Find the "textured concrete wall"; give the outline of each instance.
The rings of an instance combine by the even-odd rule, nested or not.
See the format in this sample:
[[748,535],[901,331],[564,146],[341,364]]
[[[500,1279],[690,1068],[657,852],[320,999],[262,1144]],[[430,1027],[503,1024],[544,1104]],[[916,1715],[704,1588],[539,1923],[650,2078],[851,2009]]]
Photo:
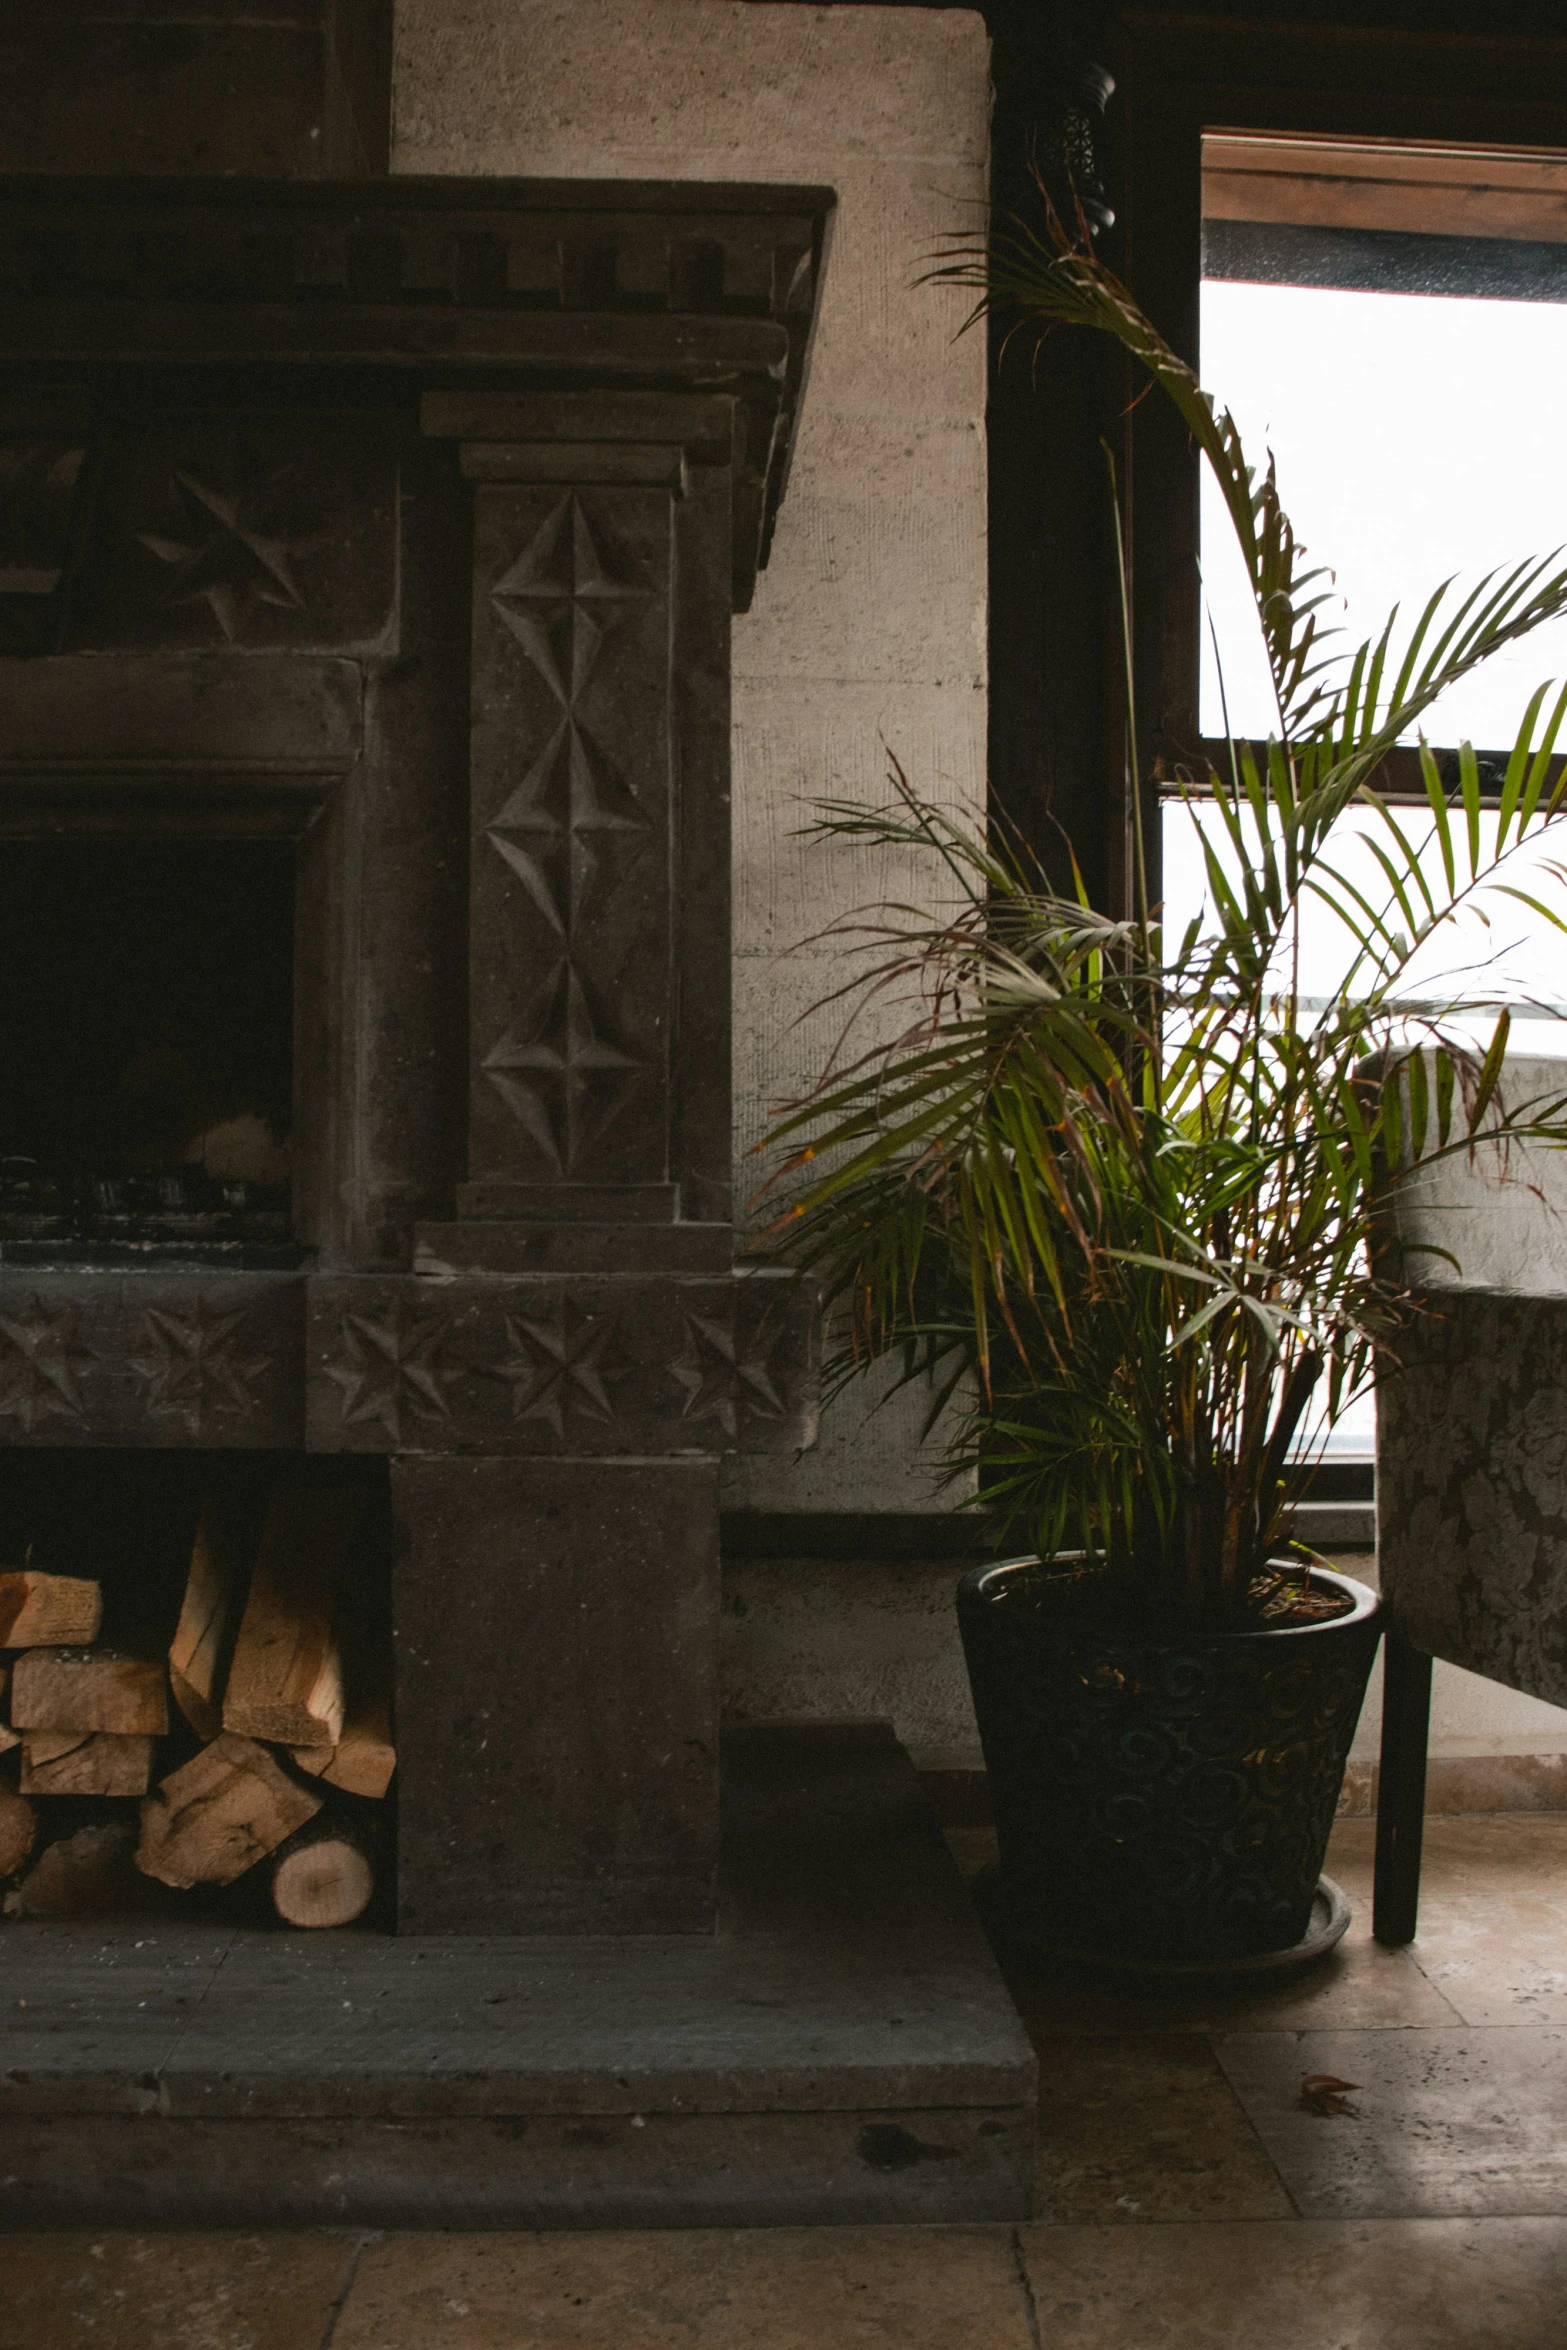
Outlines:
[[[741,0],[398,0],[393,169],[409,171],[824,181],[839,190],[840,210],[797,460],[771,564],[735,637],[737,1144],[742,1154],[762,1129],[768,1104],[793,1092],[823,1052],[829,1024],[802,1017],[837,976],[823,948],[791,952],[839,913],[908,889],[860,855],[792,838],[813,797],[876,795],[891,747],[927,795],[972,806],[982,793],[984,724],[984,351],[978,337],[954,341],[962,303],[914,282],[925,254],[984,197],[988,56],[980,17],[966,10],[748,5]],[[883,1714],[926,1765],[967,1768],[979,1758],[951,1603],[955,1562],[738,1561],[725,1572],[725,1705],[742,1719]],[[917,1508],[930,1493],[913,1448],[918,1397],[865,1419],[851,1407],[830,1418],[817,1451],[796,1465],[751,1463],[730,1482],[729,1501],[767,1507]],[[1447,1757],[1567,1753],[1567,1715],[1439,1665],[1432,1754]],[[1356,1756],[1375,1754],[1379,1676],[1375,1676]],[[758,1163],[742,1159],[741,1194],[754,1189]]]
[[[726,1714],[752,1720],[887,1718],[921,1768],[978,1769],[981,1759],[954,1612],[953,1591],[967,1561],[941,1558],[853,1561],[795,1558],[725,1563],[721,1696]],[[1438,1660],[1434,1672],[1430,1753],[1434,1764],[1502,1765],[1513,1757],[1550,1762],[1549,1786],[1521,1808],[1567,1806],[1567,1713]],[[1377,1762],[1381,1721],[1381,1665],[1374,1668],[1351,1759],[1362,1769]],[[1367,1553],[1350,1553],[1334,1560],[1347,1574],[1374,1583],[1376,1561]],[[1452,1808],[1499,1808],[1482,1795],[1472,1803],[1447,1782]]]
[[[748,5],[743,0],[398,0],[392,168],[409,172],[800,181],[834,185],[840,204],[799,444],[770,565],[734,637],[736,1065],[738,1194],[754,1194],[762,1171],[747,1154],[774,1103],[799,1091],[840,1022],[809,1012],[843,972],[825,948],[801,946],[835,916],[908,887],[863,854],[793,838],[818,796],[878,797],[891,748],[927,796],[973,807],[983,797],[985,526],[983,337],[954,338],[967,308],[960,297],[913,283],[940,238],[975,221],[985,192],[989,54],[981,17],[965,9]],[[792,1466],[751,1465],[731,1478],[730,1501],[768,1507],[911,1508],[930,1495],[914,1454],[915,1402],[867,1416],[856,1404],[841,1409],[817,1453]]]

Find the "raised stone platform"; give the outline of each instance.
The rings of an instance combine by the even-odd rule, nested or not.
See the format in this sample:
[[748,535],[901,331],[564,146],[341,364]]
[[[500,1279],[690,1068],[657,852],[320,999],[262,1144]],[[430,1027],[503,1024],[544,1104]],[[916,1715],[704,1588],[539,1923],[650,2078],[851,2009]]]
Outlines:
[[14,1922],[0,1932],[0,2226],[236,2227],[321,2225],[553,2228],[1007,2220],[1030,2214],[1036,2062],[907,1759],[883,1724],[743,1731],[727,1745],[721,1929],[710,1936],[457,1938],[209,1929],[164,1917],[71,1925]]

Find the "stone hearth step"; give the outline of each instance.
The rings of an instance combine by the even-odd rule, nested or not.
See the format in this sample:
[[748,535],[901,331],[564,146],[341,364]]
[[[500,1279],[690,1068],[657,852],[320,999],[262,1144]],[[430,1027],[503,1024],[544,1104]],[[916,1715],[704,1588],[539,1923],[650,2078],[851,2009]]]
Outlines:
[[1030,2214],[1036,2062],[906,1756],[883,1724],[744,1730],[727,1743],[722,1916],[717,1935],[570,1938],[396,1937],[353,1931],[302,1936],[147,1918],[5,1925],[0,1937],[0,2226],[625,2227],[1016,2219]]

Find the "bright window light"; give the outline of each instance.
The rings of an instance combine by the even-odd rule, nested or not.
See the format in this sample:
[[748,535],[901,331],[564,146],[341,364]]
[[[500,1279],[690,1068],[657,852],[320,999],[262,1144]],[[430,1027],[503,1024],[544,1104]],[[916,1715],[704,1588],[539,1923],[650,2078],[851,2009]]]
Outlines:
[[[1567,303],[1344,290],[1220,279],[1202,283],[1201,380],[1234,414],[1254,464],[1275,457],[1281,497],[1310,560],[1332,565],[1339,608],[1323,612],[1346,651],[1379,628],[1395,602],[1411,623],[1434,586],[1453,573],[1469,584],[1494,567],[1549,553],[1567,542],[1567,440],[1560,389],[1567,380]],[[1446,986],[1507,997],[1522,1020],[1521,1050],[1567,1053],[1567,940],[1514,903],[1492,900],[1489,925],[1473,918],[1408,974],[1409,995],[1439,1004]],[[1264,738],[1278,727],[1249,591],[1221,498],[1205,466],[1201,516],[1205,606],[1200,706],[1203,735]],[[1433,746],[1472,741],[1480,751],[1510,748],[1531,693],[1543,680],[1567,677],[1567,620],[1502,653],[1431,708],[1424,729]],[[1204,907],[1204,873],[1191,811],[1167,803],[1163,823],[1165,929],[1173,940]],[[1318,1003],[1342,980],[1347,939],[1326,908],[1310,907],[1302,919],[1298,986]],[[1374,1442],[1374,1400],[1366,1395],[1344,1415],[1324,1447],[1320,1424],[1303,1431],[1299,1450],[1332,1458],[1369,1454]],[[1358,812],[1345,818],[1333,851],[1351,877],[1367,884],[1372,860],[1356,838],[1368,821]],[[1398,820],[1420,833],[1420,810],[1408,808]],[[1508,877],[1530,888],[1525,857]],[[1198,814],[1204,833],[1219,838],[1217,820]]]
[[[1437,583],[1455,573],[1469,583],[1495,567],[1549,552],[1567,542],[1567,448],[1562,387],[1567,378],[1567,303],[1357,291],[1207,279],[1200,292],[1202,381],[1234,415],[1255,464],[1275,455],[1282,502],[1311,558],[1331,565],[1347,610],[1323,615],[1343,625],[1346,649],[1377,629],[1395,602],[1410,622]],[[1203,583],[1214,630],[1204,632],[1201,721],[1206,736],[1225,732],[1212,635],[1217,637],[1232,731],[1261,737],[1278,729],[1244,575],[1218,491],[1205,467],[1202,488]],[[1567,676],[1566,620],[1503,652],[1434,706],[1425,723],[1429,741],[1509,747],[1530,694],[1542,678]]]
[[[1343,626],[1346,647],[1379,627],[1394,602],[1416,616],[1431,588],[1451,573],[1471,582],[1487,571],[1567,543],[1567,448],[1558,387],[1567,377],[1567,303],[1356,291],[1209,278],[1200,291],[1203,383],[1234,413],[1255,464],[1274,454],[1282,499],[1311,560],[1331,563],[1344,609],[1323,616]],[[1501,995],[1528,1024],[1526,1050],[1567,1053],[1567,939],[1511,900],[1495,895],[1411,969],[1403,992],[1432,1005],[1455,991]],[[1205,736],[1231,734],[1261,738],[1278,729],[1251,599],[1224,506],[1206,468],[1201,488],[1205,608],[1201,719]],[[1567,677],[1567,620],[1508,648],[1431,708],[1424,731],[1435,746],[1470,740],[1482,751],[1509,749],[1530,696],[1543,680]],[[1203,863],[1187,810],[1166,805],[1163,828],[1166,933],[1177,938],[1204,903]],[[1308,907],[1301,926],[1300,991],[1309,1001],[1330,994],[1345,970],[1345,934],[1322,907]],[[1369,853],[1354,841],[1367,819],[1349,814],[1333,853],[1376,901]],[[1513,859],[1506,878],[1549,897],[1558,891],[1532,850]],[[1420,810],[1404,809],[1399,820],[1420,836]],[[1557,837],[1543,854],[1567,858],[1567,838]]]

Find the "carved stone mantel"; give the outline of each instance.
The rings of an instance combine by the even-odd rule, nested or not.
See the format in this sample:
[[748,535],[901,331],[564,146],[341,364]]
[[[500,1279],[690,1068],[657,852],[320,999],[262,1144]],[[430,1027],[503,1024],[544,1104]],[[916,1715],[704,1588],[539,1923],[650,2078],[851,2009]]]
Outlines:
[[709,1928],[717,1834],[717,1460],[728,1449],[793,1449],[812,1436],[808,1309],[787,1281],[734,1269],[729,1219],[729,620],[751,597],[785,479],[834,199],[824,189],[397,179],[373,183],[124,182],[0,180],[0,840],[76,834],[285,837],[297,842],[294,1263],[198,1263],[168,1247],[116,1265],[98,1253],[0,1244],[0,1445],[254,1448],[393,1455],[402,1919],[446,1930]]

